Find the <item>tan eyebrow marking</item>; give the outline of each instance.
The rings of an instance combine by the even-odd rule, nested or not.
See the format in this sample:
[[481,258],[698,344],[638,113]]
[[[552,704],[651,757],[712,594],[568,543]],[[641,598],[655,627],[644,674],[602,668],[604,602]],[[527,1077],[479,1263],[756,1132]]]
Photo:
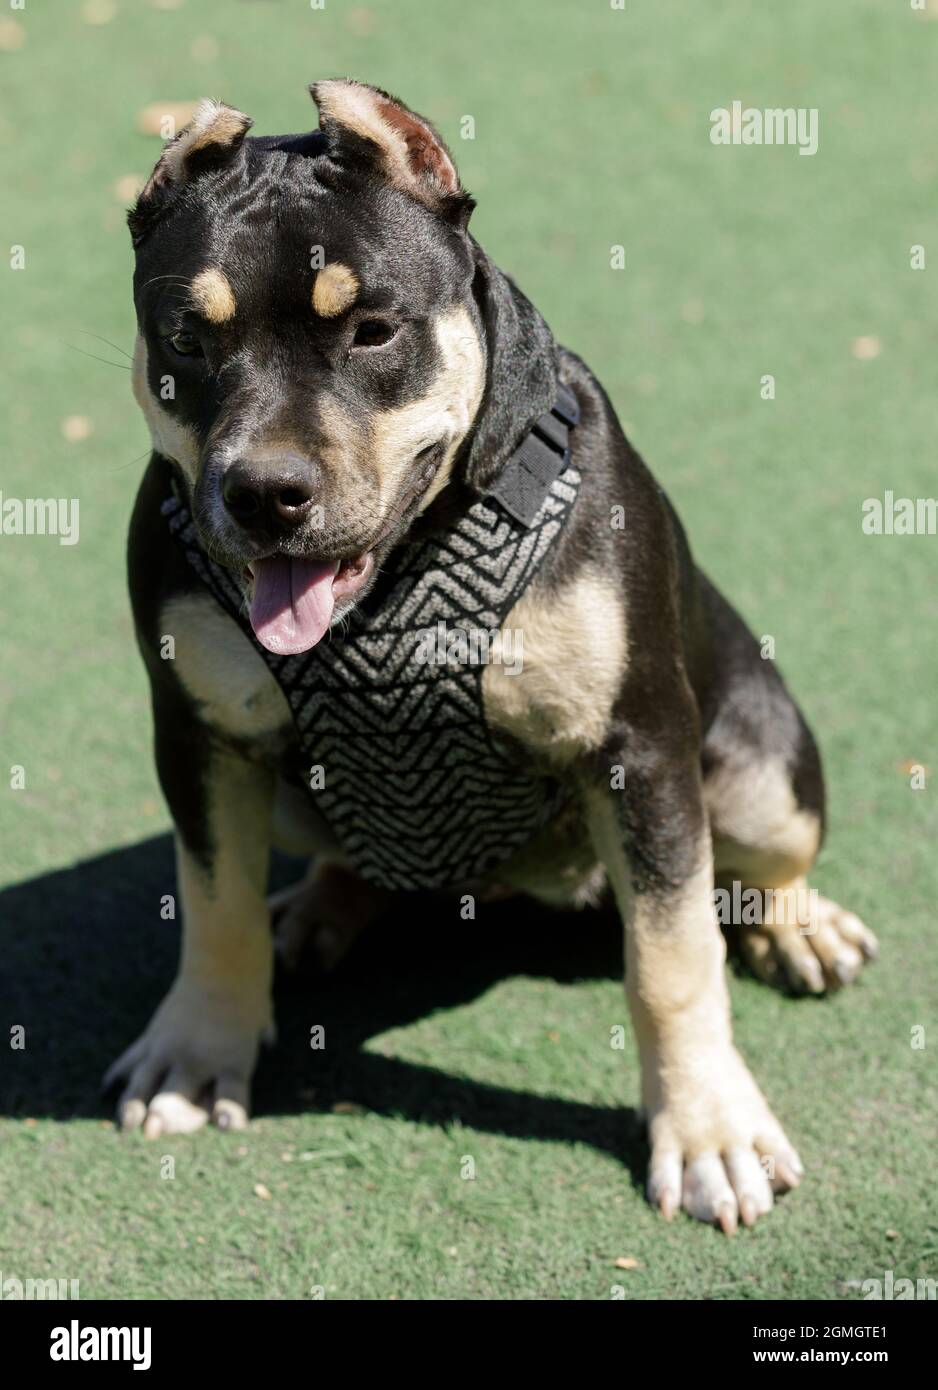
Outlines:
[[312,305],[315,312],[324,317],[334,317],[341,313],[354,303],[360,287],[357,276],[349,267],[339,262],[335,262],[327,265],[317,273],[312,293]]
[[190,297],[195,308],[210,322],[218,324],[226,322],[234,316],[236,309],[236,302],[230,285],[224,274],[216,268],[207,268],[199,273],[193,280],[190,289]]

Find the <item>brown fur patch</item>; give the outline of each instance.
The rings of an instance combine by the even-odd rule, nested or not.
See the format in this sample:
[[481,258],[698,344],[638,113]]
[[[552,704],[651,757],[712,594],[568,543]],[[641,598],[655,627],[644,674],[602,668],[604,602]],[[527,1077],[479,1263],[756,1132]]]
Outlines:
[[391,100],[379,99],[377,104],[380,114],[388,125],[398,132],[404,142],[408,163],[414,172],[423,171],[430,175],[443,193],[454,194],[459,192],[459,180],[453,162],[433,131],[423,120]]
[[229,282],[223,272],[215,268],[207,268],[199,273],[193,280],[190,289],[190,297],[194,307],[207,321],[217,324],[224,323],[233,317],[236,311],[236,302]]
[[186,153],[190,154],[196,150],[214,144],[226,146],[232,143],[245,132],[249,118],[242,113],[232,108],[218,104],[205,125],[196,125]]
[[203,592],[173,597],[162,607],[159,632],[172,635],[175,641],[174,668],[185,689],[198,704],[199,718],[219,733],[232,738],[286,741],[293,728],[288,704],[273,675],[246,638],[210,594]]
[[132,365],[132,388],[134,396],[148,424],[154,449],[163,455],[179,464],[188,481],[194,485],[198,475],[200,445],[195,430],[175,417],[152,392],[149,385],[147,366],[148,357],[146,341],[142,335],[137,336]]
[[154,178],[166,178],[177,182],[185,177],[185,162],[192,153],[213,145],[228,147],[241,139],[252,124],[251,118],[233,108],[207,98],[201,102],[190,124],[167,146],[154,174]]
[[357,276],[349,267],[339,262],[334,262],[327,265],[317,273],[312,293],[312,305],[315,312],[321,316],[328,318],[335,317],[346,310],[355,302],[360,286]]
[[511,674],[511,661],[501,658],[501,638],[493,646],[493,659],[483,674],[482,691],[487,721],[520,740],[524,746],[542,751],[562,763],[601,744],[627,665],[626,619],[622,602],[612,582],[597,569],[587,567],[557,592],[548,593],[532,587],[508,614],[500,631],[512,633],[511,656],[521,655],[521,673]]
[[453,194],[459,191],[459,180],[454,164],[441,140],[423,119],[375,88],[348,80],[328,80],[314,84],[313,93],[325,125],[333,121],[372,143],[380,150],[382,170],[391,181],[425,202],[431,202],[433,193]]
[[441,368],[426,396],[408,404],[377,413],[371,423],[373,467],[378,471],[382,514],[386,514],[413,472],[414,457],[421,448],[435,440],[445,443],[446,451],[435,478],[421,499],[420,510],[424,510],[447,484],[458,449],[469,430],[478,410],[485,384],[485,359],[478,335],[466,309],[460,306],[443,314],[434,327],[442,362]]
[[766,888],[784,884],[809,871],[820,848],[821,823],[814,811],[799,808],[788,771],[782,758],[768,758],[757,761],[723,764],[709,771],[704,783],[704,798],[712,827],[717,874],[739,878],[742,882]]

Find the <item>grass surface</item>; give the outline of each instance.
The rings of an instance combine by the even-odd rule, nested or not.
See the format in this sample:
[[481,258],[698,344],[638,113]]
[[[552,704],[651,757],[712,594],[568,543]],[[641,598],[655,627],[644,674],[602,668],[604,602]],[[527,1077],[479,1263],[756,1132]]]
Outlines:
[[[4,244],[26,247],[26,270],[5,273],[1,380],[8,430],[0,468],[4,495],[79,497],[81,543],[0,536],[0,916],[3,974],[0,1026],[25,1025],[28,1045],[0,1061],[0,1268],[6,1278],[80,1277],[83,1297],[371,1297],[607,1298],[616,1282],[633,1298],[859,1297],[850,1280],[938,1273],[938,1219],[934,1206],[936,993],[937,537],[863,536],[859,511],[866,496],[936,494],[935,293],[938,114],[934,100],[938,25],[896,0],[790,0],[784,5],[630,0],[620,13],[601,0],[327,2],[143,3],[90,6],[63,0],[16,14],[25,43],[3,30]],[[859,911],[881,936],[883,959],[856,988],[831,1001],[791,1001],[739,975],[731,983],[737,1040],[807,1163],[808,1181],[755,1230],[729,1242],[682,1217],[668,1228],[644,1205],[635,1058],[609,1048],[610,1027],[625,1022],[616,924],[503,907],[467,925],[433,904],[367,937],[327,988],[310,981],[279,992],[280,1046],[261,1064],[250,1131],[158,1142],[116,1136],[93,1089],[106,1064],[141,1028],[172,977],[178,929],[159,918],[159,895],[173,890],[166,815],[152,769],[147,692],[132,640],[123,576],[123,534],[148,442],[125,373],[72,350],[124,360],[87,333],[132,346],[131,253],[116,184],[153,166],[159,142],[134,130],[145,105],[217,95],[254,114],[257,134],[313,125],[305,83],[345,72],[380,83],[438,122],[479,202],[474,231],[605,382],[629,431],[682,513],[700,561],[775,650],[826,752],[833,822],[815,885]],[[818,107],[821,148],[811,159],[790,148],[713,148],[708,113],[737,99],[745,105]],[[909,761],[933,768],[923,791],[910,788]],[[62,422],[87,419],[90,437],[70,443]],[[327,1025],[325,1053],[307,1045],[314,1023]],[[12,764],[26,767],[25,790],[5,788]],[[875,337],[879,355],[858,359],[851,344]],[[910,269],[911,245],[926,246],[926,270]],[[610,246],[625,246],[625,270],[610,270]],[[759,398],[764,373],[777,380],[775,401]],[[463,115],[475,117],[475,140],[459,138]],[[925,1025],[926,1049],[910,1047],[914,1026]]]

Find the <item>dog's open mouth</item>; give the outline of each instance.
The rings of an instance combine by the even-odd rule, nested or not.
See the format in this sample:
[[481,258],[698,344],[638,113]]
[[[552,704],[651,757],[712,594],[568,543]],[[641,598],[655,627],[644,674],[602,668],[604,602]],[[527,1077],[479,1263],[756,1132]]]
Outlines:
[[276,655],[295,655],[309,650],[317,644],[329,628],[337,599],[356,594],[369,577],[373,568],[372,552],[367,552],[351,560],[326,562],[308,560],[279,555],[253,561],[247,570],[255,582],[249,617],[255,635],[265,648]]
[[245,569],[254,586],[249,617],[255,634],[265,648],[276,655],[295,655],[309,650],[321,640],[331,624],[337,599],[356,596],[374,572],[374,555],[428,489],[435,476],[442,457],[443,447],[438,441],[420,451],[416,460],[423,465],[417,478],[392,511],[380,535],[370,549],[349,560],[327,562],[277,555],[252,561]]

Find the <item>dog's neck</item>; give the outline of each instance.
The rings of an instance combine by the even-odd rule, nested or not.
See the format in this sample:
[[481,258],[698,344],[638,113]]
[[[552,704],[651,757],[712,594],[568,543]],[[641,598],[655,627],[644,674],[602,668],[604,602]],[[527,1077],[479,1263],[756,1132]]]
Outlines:
[[473,288],[486,341],[487,359],[486,387],[475,424],[467,441],[461,476],[476,493],[485,493],[530,427],[554,404],[557,380],[556,344],[546,322],[515,284],[497,268],[475,240],[471,240],[476,267]]

